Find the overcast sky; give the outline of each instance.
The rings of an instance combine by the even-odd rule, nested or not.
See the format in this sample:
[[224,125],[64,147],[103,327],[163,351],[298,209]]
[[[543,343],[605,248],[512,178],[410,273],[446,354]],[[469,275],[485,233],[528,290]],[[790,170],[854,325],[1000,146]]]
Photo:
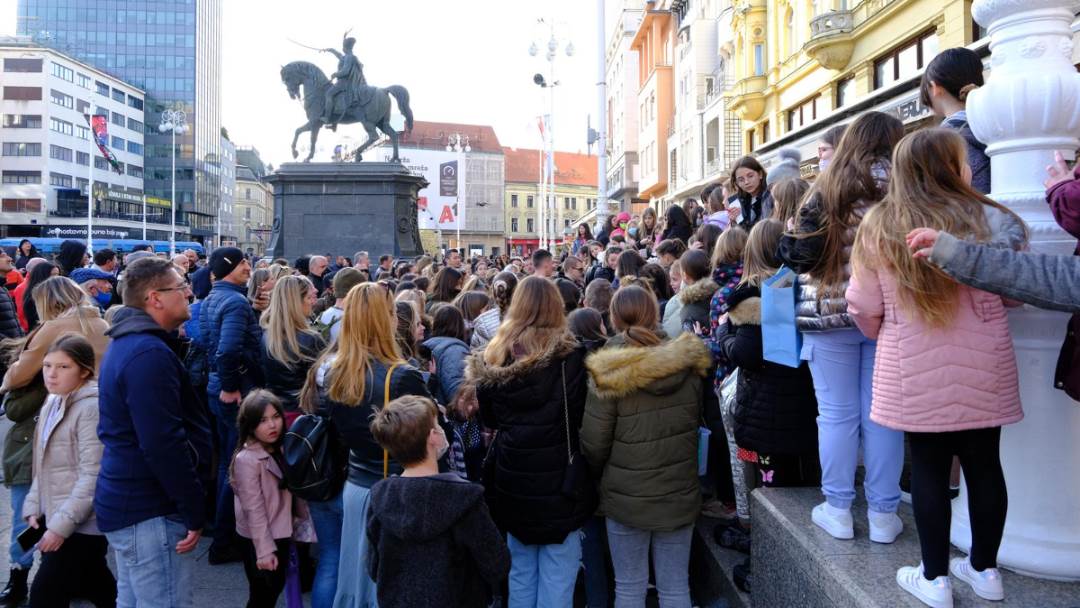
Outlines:
[[[596,5],[593,0],[399,0],[391,2],[323,0],[223,0],[223,123],[235,144],[257,146],[264,160],[277,164],[290,160],[289,146],[295,129],[306,121],[300,101],[290,101],[278,74],[282,65],[299,59],[316,63],[329,75],[337,66],[333,56],[305,49],[287,39],[316,47],[339,46],[347,28],[357,40],[355,49],[369,83],[378,86],[400,84],[409,89],[416,119],[493,125],[502,144],[520,147],[540,147],[536,117],[547,111],[547,93],[531,82],[534,72],[547,72],[548,63],[543,56],[550,33],[546,26],[537,26],[538,17],[557,23],[556,36],[573,41],[576,53],[569,58],[561,50],[556,60],[556,148],[585,152],[587,116],[591,115],[594,129],[597,123],[597,74]],[[335,143],[343,137],[362,142],[363,128],[356,125],[339,127],[337,135],[323,131],[316,160],[328,160]],[[13,34],[15,29],[15,0],[0,0],[0,33]],[[542,49],[538,57],[530,57],[527,48],[534,39]]]

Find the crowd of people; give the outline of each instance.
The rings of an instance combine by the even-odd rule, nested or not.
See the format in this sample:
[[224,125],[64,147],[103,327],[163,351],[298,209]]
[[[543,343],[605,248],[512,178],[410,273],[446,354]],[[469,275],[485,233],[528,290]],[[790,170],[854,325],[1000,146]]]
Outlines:
[[[998,451],[1001,427],[1023,418],[1006,308],[1019,302],[1078,313],[1078,259],[1025,253],[1028,230],[1017,214],[987,198],[989,164],[964,115],[966,93],[982,83],[982,63],[971,51],[951,48],[926,69],[922,100],[944,119],[942,127],[908,133],[896,117],[872,111],[825,133],[819,147],[822,172],[812,185],[800,179],[796,154],[768,172],[749,155],[684,205],[613,215],[595,237],[584,225],[564,253],[465,258],[459,250],[410,258],[316,255],[254,262],[232,247],[163,258],[146,251],[119,256],[71,240],[48,262],[26,240],[14,255],[0,252],[0,333],[6,338],[3,387],[5,413],[14,423],[3,445],[4,478],[14,509],[10,577],[0,605],[62,606],[82,597],[99,606],[193,606],[194,547],[210,535],[209,563],[243,562],[250,589],[248,606],[301,605],[304,590],[316,607],[472,606],[571,607],[581,571],[587,606],[643,606],[651,579],[663,607],[689,607],[690,539],[699,516],[715,518],[718,544],[750,555],[749,494],[758,487],[819,486],[825,498],[806,518],[835,539],[852,539],[857,466],[864,466],[870,541],[889,544],[905,532],[896,508],[906,498],[913,506],[922,561],[897,572],[897,584],[931,607],[951,606],[953,579],[991,600],[1005,597],[996,562],[1008,503]],[[777,322],[766,303],[771,278],[789,270],[800,275],[790,326],[804,337],[795,365],[768,354]],[[1059,157],[1047,181],[1047,200],[1062,226],[1080,238],[1080,182]],[[960,467],[966,479],[973,540],[969,557],[949,560],[950,503]],[[1058,371],[1058,386],[1080,397],[1076,341],[1069,332]],[[753,593],[750,557],[733,571],[737,585]],[[37,552],[42,560],[31,585],[27,580]],[[115,578],[105,559],[110,547],[116,558]]]

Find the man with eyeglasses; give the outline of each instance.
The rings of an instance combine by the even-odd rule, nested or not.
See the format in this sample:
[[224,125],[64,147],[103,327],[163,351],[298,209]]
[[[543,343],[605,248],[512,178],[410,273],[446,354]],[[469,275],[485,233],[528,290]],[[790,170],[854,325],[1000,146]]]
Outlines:
[[214,539],[207,560],[214,565],[240,560],[239,542],[236,534],[233,493],[228,478],[228,469],[238,436],[236,422],[240,401],[247,392],[262,385],[261,367],[257,357],[261,350],[262,331],[247,295],[247,285],[251,275],[251,266],[240,249],[233,247],[219,247],[212,252],[209,261],[211,272],[216,281],[200,308],[199,323],[200,346],[206,350],[209,375],[207,390],[209,408],[214,417],[219,440],[217,492],[217,510],[214,526]]
[[94,510],[99,528],[106,536],[117,562],[118,605],[170,606],[184,608],[193,606],[195,552],[206,518],[206,496],[211,483],[212,440],[208,417],[195,392],[181,358],[185,347],[175,332],[189,316],[187,299],[191,289],[170,261],[150,257],[136,261],[126,268],[124,303],[107,334],[112,340],[100,366],[98,435],[104,447],[94,497]]

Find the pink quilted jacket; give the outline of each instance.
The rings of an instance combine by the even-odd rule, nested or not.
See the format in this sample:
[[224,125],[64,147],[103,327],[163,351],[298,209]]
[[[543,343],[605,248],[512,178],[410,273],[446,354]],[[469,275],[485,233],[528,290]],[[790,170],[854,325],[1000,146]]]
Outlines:
[[915,432],[945,432],[1001,426],[1017,422],[1023,418],[1015,357],[1004,304],[999,296],[960,285],[957,314],[951,325],[944,329],[931,328],[900,309],[896,279],[888,272],[875,272],[863,268],[853,276],[846,294],[849,312],[863,334],[877,341],[873,380],[871,419],[887,428]]

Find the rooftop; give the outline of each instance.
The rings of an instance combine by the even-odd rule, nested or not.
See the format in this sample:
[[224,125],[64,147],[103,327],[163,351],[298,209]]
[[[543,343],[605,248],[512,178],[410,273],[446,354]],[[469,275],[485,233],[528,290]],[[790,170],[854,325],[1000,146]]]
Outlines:
[[[560,185],[571,185],[596,187],[598,183],[598,157],[590,155],[555,151],[555,184]],[[533,149],[505,147],[503,151],[505,158],[505,183],[526,183],[535,184],[540,181],[540,167],[542,151]]]
[[450,136],[458,133],[468,138],[468,142],[472,152],[478,152],[499,154],[503,151],[493,127],[486,125],[474,125],[454,123],[415,121],[413,129],[410,133],[402,133],[399,146],[407,148],[434,149],[445,149],[449,142]]
[[[56,49],[38,44],[27,36],[0,36],[0,51],[30,53],[39,52],[46,53],[61,57],[77,65],[82,70],[117,81],[141,95],[145,97],[145,90],[111,73],[84,62]],[[46,66],[42,72],[47,74],[48,70]]]

